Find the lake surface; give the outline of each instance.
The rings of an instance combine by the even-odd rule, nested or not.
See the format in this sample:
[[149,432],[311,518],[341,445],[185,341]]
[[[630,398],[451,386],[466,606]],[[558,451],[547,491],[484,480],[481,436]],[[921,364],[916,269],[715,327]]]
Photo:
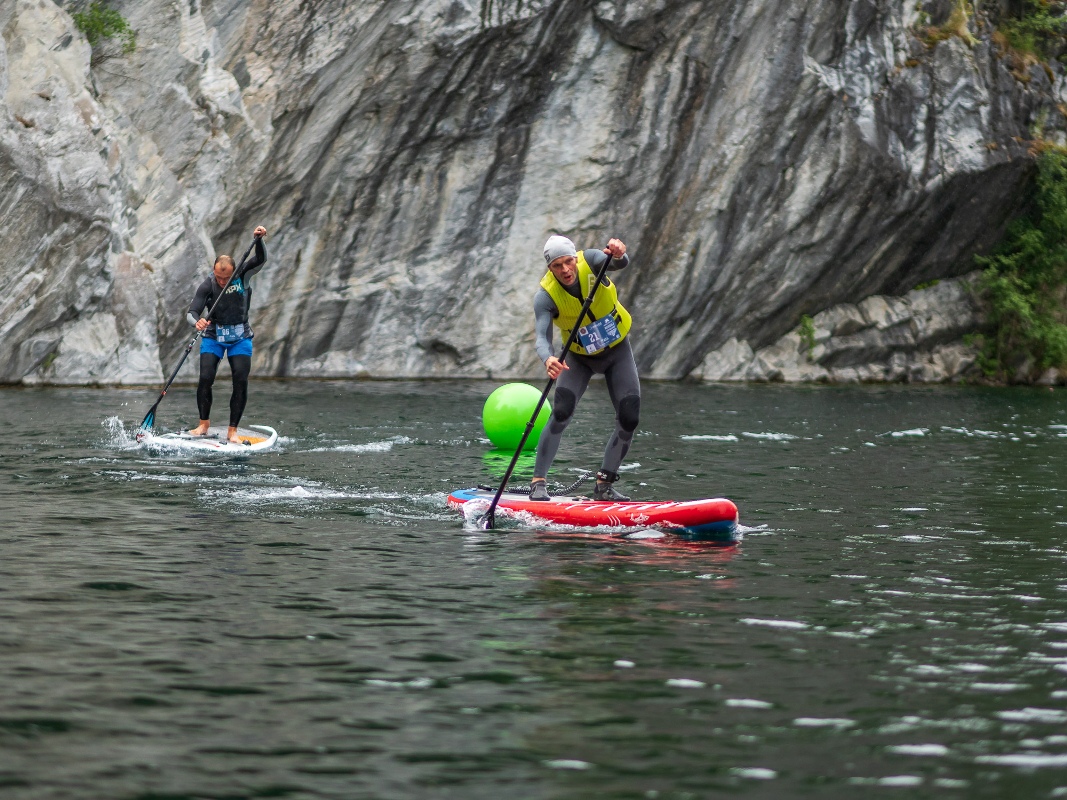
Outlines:
[[[482,440],[480,410],[494,383],[253,382],[245,423],[271,423],[285,438],[276,450],[241,459],[145,452],[128,437],[157,395],[153,389],[0,389],[0,745],[0,794],[6,798],[358,798],[1067,797],[1067,392],[1027,389],[645,385],[641,425],[619,486],[639,500],[728,496],[738,504],[746,538],[735,548],[516,525],[483,532],[444,505],[448,489],[492,481],[507,463]],[[550,478],[569,483],[581,469],[595,469],[612,421],[604,385],[596,382],[580,406]],[[172,390],[156,419],[163,430],[196,422],[192,387]],[[224,374],[215,390],[221,416],[229,393]]]

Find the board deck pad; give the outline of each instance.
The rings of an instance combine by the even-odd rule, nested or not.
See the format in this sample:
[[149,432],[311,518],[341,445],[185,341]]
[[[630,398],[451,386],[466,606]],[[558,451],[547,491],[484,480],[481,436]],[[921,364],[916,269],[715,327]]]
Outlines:
[[[533,501],[525,494],[503,492],[496,510],[521,518],[523,514],[552,523],[584,528],[620,527],[625,528],[656,528],[688,539],[729,544],[739,541],[738,512],[734,503],[724,497],[682,501],[627,501],[623,502],[595,501],[583,497],[555,496],[547,501]],[[449,506],[459,511],[471,500],[487,508],[496,492],[478,488],[454,490],[448,498]]]
[[157,435],[151,432],[141,432],[137,438],[140,443],[146,446],[235,453],[260,451],[271,448],[276,442],[278,437],[276,430],[268,426],[252,425],[245,427],[238,427],[237,433],[241,440],[240,445],[227,441],[228,427],[222,426],[211,426],[205,436],[192,436],[186,430]]

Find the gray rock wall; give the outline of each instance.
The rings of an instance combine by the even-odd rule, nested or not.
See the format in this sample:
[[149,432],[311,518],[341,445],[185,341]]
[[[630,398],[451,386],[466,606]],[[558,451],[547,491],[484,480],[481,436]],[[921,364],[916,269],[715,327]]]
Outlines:
[[271,261],[255,285],[256,372],[284,376],[521,376],[537,374],[530,303],[543,267],[539,247],[550,232],[564,232],[589,247],[618,235],[629,244],[634,263],[619,284],[635,317],[634,345],[644,374],[675,379],[706,368],[706,357],[734,341],[759,351],[795,327],[800,316],[971,270],[971,253],[989,246],[1017,207],[1033,162],[1027,151],[1035,119],[1045,119],[1045,136],[1059,136],[1062,78],[1033,66],[1027,83],[1013,76],[978,20],[972,22],[974,46],[955,36],[929,48],[914,35],[920,12],[910,0],[766,0],[711,3],[676,0],[320,0],[113,0],[139,34],[136,53],[90,66],[90,49],[66,12],[48,0],[3,0],[0,10],[0,381],[153,382],[169,370],[190,337],[184,309],[215,253],[242,251],[255,224],[268,226]]
[[941,281],[932,286],[911,291],[903,297],[870,296],[858,304],[837,305],[814,316],[807,331],[799,326],[771,345],[755,351],[747,341],[733,339],[707,356],[691,377],[709,381],[802,382],[907,382],[930,383],[953,382],[982,377],[976,365],[979,347],[963,339],[982,324],[982,313],[973,290],[980,272],[960,278]]

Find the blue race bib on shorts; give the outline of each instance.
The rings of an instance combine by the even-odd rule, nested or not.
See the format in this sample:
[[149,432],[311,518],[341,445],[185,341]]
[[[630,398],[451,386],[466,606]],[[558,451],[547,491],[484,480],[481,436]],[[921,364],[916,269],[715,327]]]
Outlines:
[[246,337],[247,329],[244,323],[233,325],[215,325],[215,337],[216,341],[222,344],[228,344],[236,342]]

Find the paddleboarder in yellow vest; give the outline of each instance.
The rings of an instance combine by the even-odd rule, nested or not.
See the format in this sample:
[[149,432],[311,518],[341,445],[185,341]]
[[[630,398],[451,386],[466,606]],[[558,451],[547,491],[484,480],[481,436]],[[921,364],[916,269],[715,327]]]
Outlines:
[[[576,406],[594,374],[604,374],[615,415],[615,428],[607,443],[593,496],[594,500],[621,501],[630,499],[614,489],[620,465],[631,443],[639,421],[640,401],[640,384],[629,337],[631,317],[618,299],[616,286],[606,274],[597,290],[587,316],[578,321],[578,314],[596,279],[596,273],[610,257],[609,272],[621,270],[629,264],[625,243],[612,238],[604,250],[589,249],[578,252],[573,242],[566,237],[553,235],[545,243],[544,256],[548,267],[534,301],[537,352],[544,363],[547,375],[557,381],[551,418],[539,437],[530,500],[549,500],[546,483],[548,470],[557,453],[563,432],[573,417]],[[553,354],[552,327],[558,327],[565,342],[575,325],[579,325],[579,337],[563,362]]]

